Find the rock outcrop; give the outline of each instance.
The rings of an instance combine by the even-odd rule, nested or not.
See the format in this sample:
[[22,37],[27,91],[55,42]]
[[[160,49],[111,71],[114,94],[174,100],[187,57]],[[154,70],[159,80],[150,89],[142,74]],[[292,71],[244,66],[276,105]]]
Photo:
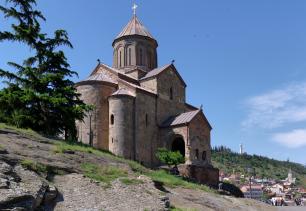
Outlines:
[[48,188],[48,183],[38,176],[35,172],[24,169],[21,165],[11,165],[3,161],[0,161],[0,210],[9,210],[14,208],[20,210],[33,210],[40,206],[43,202],[44,196]]

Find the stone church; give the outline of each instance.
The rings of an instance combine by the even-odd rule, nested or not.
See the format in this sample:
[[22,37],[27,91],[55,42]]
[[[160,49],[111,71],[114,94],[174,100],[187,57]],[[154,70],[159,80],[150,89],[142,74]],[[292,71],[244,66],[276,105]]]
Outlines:
[[171,150],[178,151],[186,158],[186,165],[192,166],[211,167],[211,143],[210,133],[212,128],[204,114],[202,109],[191,105],[186,102],[186,84],[173,63],[159,67],[157,50],[158,42],[144,26],[135,14],[114,40],[112,44],[113,48],[113,65],[109,66],[99,62],[88,78],[77,83],[76,87],[85,103],[94,105],[94,111],[90,113],[84,121],[77,123],[79,141],[97,148],[109,151],[116,155],[137,161],[148,167],[154,167],[160,164],[155,155],[158,148],[164,147]]

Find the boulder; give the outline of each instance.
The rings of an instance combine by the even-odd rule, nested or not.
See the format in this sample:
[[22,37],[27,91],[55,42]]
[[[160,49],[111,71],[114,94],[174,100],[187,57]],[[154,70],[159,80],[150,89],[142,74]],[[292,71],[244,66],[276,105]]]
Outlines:
[[44,181],[35,173],[31,171],[25,169],[19,165],[13,166],[0,160],[0,210],[7,210],[11,209],[16,210],[33,210],[40,206],[44,197],[46,191],[49,185]]

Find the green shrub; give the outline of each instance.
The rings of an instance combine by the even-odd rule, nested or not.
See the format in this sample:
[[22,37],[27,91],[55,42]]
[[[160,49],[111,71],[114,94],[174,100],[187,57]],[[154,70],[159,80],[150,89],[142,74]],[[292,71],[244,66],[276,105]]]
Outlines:
[[156,154],[156,157],[163,163],[169,166],[169,167],[173,165],[176,166],[181,163],[184,163],[185,161],[185,159],[182,154],[178,151],[174,152],[166,149],[164,148],[159,148]]

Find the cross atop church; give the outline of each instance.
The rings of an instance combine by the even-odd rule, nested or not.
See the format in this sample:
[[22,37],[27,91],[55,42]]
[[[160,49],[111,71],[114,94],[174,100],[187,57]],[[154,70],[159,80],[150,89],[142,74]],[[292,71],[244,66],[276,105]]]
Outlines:
[[136,16],[136,10],[138,6],[137,4],[136,6],[135,2],[132,8],[134,16],[135,14]]

